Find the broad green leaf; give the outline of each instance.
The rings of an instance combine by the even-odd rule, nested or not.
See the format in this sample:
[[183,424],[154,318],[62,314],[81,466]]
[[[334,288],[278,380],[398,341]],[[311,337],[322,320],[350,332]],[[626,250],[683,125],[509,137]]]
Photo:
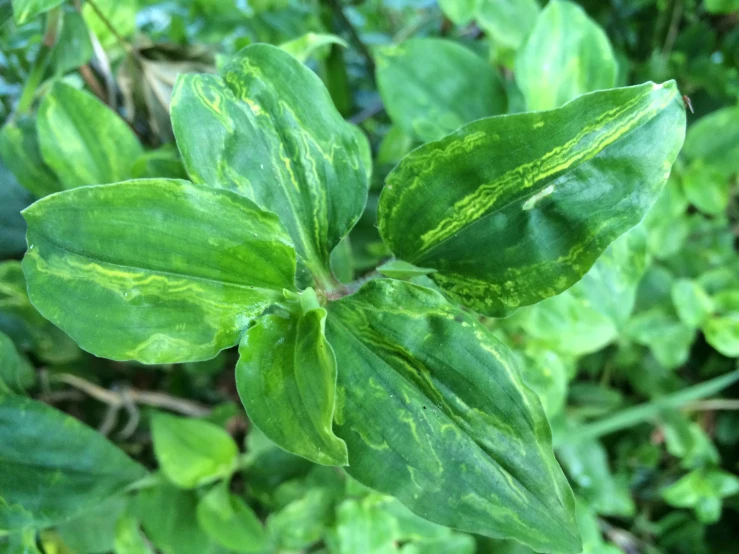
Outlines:
[[284,43],[279,46],[284,51],[289,53],[299,61],[304,63],[315,53],[325,46],[333,44],[337,44],[346,48],[349,45],[341,38],[332,34],[323,34],[310,32],[288,42]]
[[454,299],[483,314],[498,316],[560,293],[579,280],[611,242],[640,221],[658,196],[684,138],[685,111],[674,81],[659,85],[653,83],[587,94],[556,110],[488,118],[477,121],[442,139],[414,150],[388,175],[379,206],[379,229],[386,243],[398,258],[417,266],[437,269],[430,277]]
[[[136,30],[136,14],[138,10],[138,0],[95,0],[95,4],[106,19],[114,28],[117,34],[124,37],[131,35]],[[88,2],[83,7],[82,14],[90,30],[100,41],[104,47],[109,48],[116,46],[119,42],[116,36]]]
[[387,277],[398,279],[409,279],[420,276],[428,275],[434,272],[434,269],[417,267],[401,260],[392,260],[377,268],[378,272]]
[[691,160],[702,160],[705,164],[721,172],[727,177],[739,170],[739,107],[727,107],[711,113],[701,118],[691,126],[686,137],[684,153]]
[[20,350],[31,350],[43,361],[54,364],[67,363],[79,357],[80,351],[76,344],[62,331],[43,317],[33,306],[28,296],[26,283],[20,262],[10,260],[0,263],[0,331],[8,335]]
[[114,542],[114,548],[115,554],[153,554],[153,551],[149,544],[144,537],[139,527],[139,523],[136,517],[130,514],[124,514],[118,521],[116,525],[116,532]]
[[21,356],[17,351],[13,342],[8,336],[0,331],[0,393],[4,392],[13,392],[19,394],[23,394],[26,388],[32,385],[35,380],[35,374],[33,368],[26,359]]
[[512,61],[512,55],[523,43],[534,27],[536,23],[540,10],[537,0],[478,0],[477,17],[478,24],[491,40],[491,48],[494,49],[496,58],[507,65]]
[[691,164],[681,177],[681,182],[687,200],[704,213],[718,215],[724,212],[728,206],[730,193],[730,181],[722,171],[710,165],[705,165],[703,161],[699,159]]
[[156,413],[152,419],[152,435],[155,454],[163,472],[167,479],[179,487],[187,489],[196,487],[229,475],[234,471],[239,449],[233,439],[224,429],[212,423],[198,419],[178,417],[162,413]]
[[197,518],[200,525],[207,534],[216,542],[227,549],[238,552],[261,552],[265,550],[266,544],[266,536],[263,526],[251,508],[239,497],[229,493],[228,484],[225,480],[211,489],[199,502],[197,508]]
[[473,19],[476,14],[476,11],[481,0],[438,0],[439,6],[444,14],[456,25],[466,25]]
[[24,187],[37,197],[41,197],[62,190],[62,185],[53,172],[44,162],[41,155],[35,121],[27,118],[22,118],[15,122],[7,123],[0,131],[0,156],[5,164]]
[[679,279],[672,284],[671,294],[674,306],[682,322],[691,327],[699,327],[711,313],[713,309],[713,304],[710,297],[699,283],[686,279]]
[[106,553],[114,549],[117,522],[122,515],[128,503],[128,498],[121,496],[116,496],[73,519],[58,526],[56,530],[63,541],[73,552],[86,553]]
[[532,32],[516,56],[515,65],[516,81],[525,98],[529,110],[546,110],[558,107],[582,94],[615,86],[617,70],[617,65],[611,45],[604,31],[577,5],[568,1],[552,0],[538,17]]
[[12,8],[16,24],[21,25],[31,19],[47,11],[60,5],[65,0],[12,0]]
[[720,519],[723,498],[739,493],[739,478],[722,470],[710,468],[695,470],[661,491],[662,496],[669,505],[681,508],[693,508],[699,520],[705,523],[714,523]]
[[317,76],[290,55],[271,45],[257,44],[243,49],[224,68],[222,76],[189,74],[179,77],[172,99],[172,121],[178,145],[188,172],[194,182],[234,190],[277,214],[289,232],[303,262],[318,280],[327,279],[330,252],[357,222],[364,208],[368,186],[360,148],[351,125],[345,122],[333,106],[330,96]]
[[324,334],[326,310],[319,306],[314,293],[309,289],[301,298],[312,295],[312,303],[304,310],[289,317],[265,315],[245,333],[239,347],[239,359],[236,369],[237,387],[249,419],[275,443],[288,451],[320,464],[341,466],[347,464],[347,452],[345,443],[334,435],[332,428],[337,371],[334,353]]
[[409,40],[399,45],[387,46],[379,49],[376,55],[377,68],[376,73],[379,90],[386,109],[391,118],[406,134],[424,142],[436,140],[474,120],[505,112],[506,102],[503,84],[495,69],[483,59],[465,47],[448,40],[427,38]]
[[37,124],[41,152],[45,163],[56,172],[64,187],[68,189],[84,185],[111,183],[131,178],[132,166],[142,152],[142,148],[135,134],[119,116],[93,95],[58,81],[44,97],[39,109]]
[[226,554],[226,551],[215,543],[198,524],[196,512],[198,501],[195,491],[181,490],[163,482],[157,486],[142,490],[137,497],[137,515],[147,536],[161,554]]
[[0,400],[0,442],[3,446],[0,455],[0,530],[19,530],[27,526],[41,528],[68,520],[87,510],[92,509],[146,475],[146,470],[128,457],[100,434],[72,417],[42,403],[21,396],[1,395]]
[[625,336],[637,343],[649,347],[657,360],[662,366],[668,369],[673,369],[686,362],[689,356],[691,347],[696,335],[695,328],[687,325],[681,321],[677,314],[671,306],[658,306],[633,315],[625,329]]
[[93,47],[87,26],[81,13],[71,6],[67,6],[64,10],[62,29],[55,45],[51,60],[57,73],[63,74],[76,69],[89,62],[93,55]]
[[273,213],[264,212],[247,199],[232,192],[197,186],[183,181],[161,179],[132,181],[109,185],[76,189],[41,199],[23,212],[29,227],[27,240],[30,247],[23,263],[31,300],[43,315],[67,332],[82,348],[100,356],[117,360],[136,360],[146,363],[167,363],[210,359],[223,349],[235,345],[244,329],[274,301],[283,298],[282,289],[292,289],[296,258],[288,236]]
[[707,11],[712,13],[727,14],[732,12],[739,11],[739,0],[705,0],[705,7]]
[[338,545],[337,554],[390,554],[398,551],[395,542],[395,522],[391,514],[382,510],[372,495],[361,500],[349,499],[342,502],[337,508],[336,532]]
[[0,259],[19,257],[26,249],[25,235],[26,231],[26,225],[20,213],[26,207],[34,201],[31,193],[21,186],[0,158],[0,181],[2,185],[0,189],[0,219],[3,223],[0,227]]
[[498,537],[510,537],[545,552],[580,552],[571,491],[551,451],[551,432],[538,398],[521,380],[511,352],[470,315],[446,302],[439,292],[395,280],[374,280],[353,295],[328,304],[327,336],[335,352],[339,371],[337,394],[336,433],[348,443],[349,459],[348,473],[365,485],[394,496],[424,518],[457,529]]

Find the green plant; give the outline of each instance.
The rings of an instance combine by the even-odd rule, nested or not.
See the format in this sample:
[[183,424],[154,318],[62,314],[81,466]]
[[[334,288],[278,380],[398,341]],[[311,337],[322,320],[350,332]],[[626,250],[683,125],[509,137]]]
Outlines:
[[[171,85],[170,124],[177,148],[150,146],[169,137],[169,121],[150,95],[131,92],[133,127],[93,95],[57,78],[42,93],[36,114],[28,113],[48,63],[64,74],[88,62],[55,54],[30,71],[15,112],[0,132],[1,160],[37,199],[22,211],[27,228],[24,260],[0,263],[0,445],[0,532],[9,548],[128,553],[151,552],[151,544],[167,554],[304,551],[389,553],[486,552],[486,535],[494,552],[614,552],[607,517],[632,518],[641,502],[693,509],[700,524],[717,522],[739,488],[737,477],[717,467],[721,456],[705,427],[685,412],[739,380],[731,356],[738,356],[736,259],[727,213],[733,204],[737,108],[728,106],[701,118],[686,131],[686,105],[674,79],[621,87],[624,51],[581,6],[557,0],[546,4],[483,1],[439,3],[446,17],[460,26],[473,21],[492,40],[488,60],[450,38],[421,36],[363,52],[390,120],[376,133],[370,121],[361,128],[343,118],[345,62],[338,53],[349,44],[308,18],[302,33],[286,32],[314,3],[252,3],[250,21],[273,43],[242,46],[238,37],[223,37],[232,49],[212,73],[182,73]],[[162,57],[131,46],[124,10],[100,1],[62,15],[59,3],[17,1],[12,4],[19,25],[46,11],[48,29],[61,16],[63,33],[97,26],[100,42],[127,59],[118,71],[160,76]],[[110,405],[100,427],[107,435],[121,409],[134,415],[118,446],[47,404],[58,382],[78,388]],[[190,401],[142,389],[107,390],[69,373],[71,364],[120,377],[161,371],[172,390],[220,405],[212,411]],[[251,426],[242,452],[231,425],[241,409],[215,394],[215,375],[229,375]],[[655,421],[673,464],[659,474],[644,423]],[[649,507],[628,538],[651,533],[667,544],[679,525],[667,517],[645,530]],[[231,22],[230,7],[193,3],[189,17]],[[153,446],[127,441],[139,424],[137,404],[158,408],[144,414]],[[629,492],[646,473],[655,492],[645,502]],[[37,380],[28,353],[48,381],[33,400],[24,396]],[[690,371],[700,365],[700,383],[684,383],[674,370]],[[697,362],[694,344],[700,332],[711,352]],[[318,19],[344,12],[328,1]],[[627,430],[629,437],[610,445],[603,438]],[[284,26],[263,23],[284,12]],[[200,417],[188,419],[161,412],[161,408]],[[319,59],[318,73],[303,62]]]

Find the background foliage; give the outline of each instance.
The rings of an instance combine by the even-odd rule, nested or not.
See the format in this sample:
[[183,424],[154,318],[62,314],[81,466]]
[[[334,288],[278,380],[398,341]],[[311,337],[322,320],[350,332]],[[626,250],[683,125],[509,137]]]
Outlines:
[[[253,42],[278,45],[317,72],[339,112],[356,128],[335,120],[336,134],[363,133],[371,148],[359,153],[372,177],[368,207],[349,237],[331,252],[316,252],[346,284],[365,278],[390,255],[376,225],[380,191],[387,175],[414,147],[442,137],[471,121],[492,115],[555,108],[591,90],[673,79],[694,107],[684,147],[658,201],[639,225],[613,243],[581,281],[558,295],[520,309],[506,319],[479,319],[512,349],[527,383],[540,397],[552,425],[556,455],[574,488],[585,553],[733,553],[736,549],[735,521],[739,510],[739,372],[739,283],[737,177],[739,170],[739,4],[734,0],[517,1],[497,0],[117,0],[0,0],[0,200],[0,499],[26,494],[19,482],[33,480],[39,488],[22,502],[43,519],[0,506],[0,552],[201,554],[206,552],[457,553],[526,554],[529,547],[449,530],[417,517],[395,499],[365,488],[341,470],[313,464],[278,448],[245,419],[234,380],[235,348],[204,362],[171,365],[164,350],[152,351],[151,366],[105,360],[86,353],[32,307],[19,261],[27,247],[22,209],[35,200],[61,190],[134,178],[186,178],[198,155],[197,133],[168,115],[177,73],[227,73],[234,53]],[[205,193],[192,206],[216,206],[224,232],[229,228],[227,209],[250,214],[255,229],[272,237],[272,253],[280,252],[283,230],[251,204],[225,206],[224,196]],[[380,271],[430,285],[424,271],[392,263]],[[355,302],[382,303],[369,292],[362,298],[337,302],[333,311],[349,320]],[[274,321],[250,329],[249,334],[300,333]],[[173,138],[195,141],[191,159],[180,160]],[[306,327],[319,325],[326,312],[314,309],[305,313]],[[659,144],[639,144],[644,155],[669,148],[671,136]],[[290,267],[275,270],[273,290],[282,290]],[[230,338],[201,336],[213,353]],[[37,217],[51,230],[64,223],[42,212]],[[328,435],[333,460],[347,455]],[[177,91],[179,110],[187,109],[187,90]],[[135,485],[124,496],[110,496],[133,481]],[[345,229],[328,229],[327,237],[341,237]],[[70,325],[86,325],[69,311]],[[253,359],[241,357],[245,376]],[[391,210],[395,204],[385,199],[379,210]],[[317,248],[306,241],[298,252]],[[402,175],[403,164],[386,181]]]

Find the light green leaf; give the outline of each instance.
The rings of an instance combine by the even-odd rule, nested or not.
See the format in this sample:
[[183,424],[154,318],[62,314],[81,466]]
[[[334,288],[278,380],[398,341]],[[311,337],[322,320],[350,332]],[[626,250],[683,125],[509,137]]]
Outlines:
[[46,405],[24,397],[12,395],[0,395],[0,442],[3,446],[0,457],[0,530],[20,530],[27,526],[41,528],[65,521],[96,506],[146,475],[146,470],[128,457],[100,434],[84,425],[74,418]]
[[72,336],[82,348],[100,356],[117,360],[137,360],[148,364],[193,361],[211,358],[223,349],[237,344],[244,329],[274,301],[283,298],[282,289],[292,289],[296,257],[287,235],[274,214],[262,211],[248,199],[228,191],[196,186],[183,181],[161,179],[136,181],[70,190],[38,201],[23,212],[28,224],[28,252],[23,263],[31,300],[41,313]]
[[33,384],[35,380],[35,375],[34,370],[27,360],[18,353],[12,340],[5,333],[0,332],[0,391],[12,392],[20,394],[24,393],[25,389]]
[[585,93],[613,87],[616,83],[617,65],[611,45],[605,33],[585,12],[581,7],[573,3],[559,0],[552,0],[538,16],[534,29],[517,55],[515,62],[516,81],[525,98],[529,110],[544,110],[556,108]]
[[710,165],[705,165],[703,161],[699,159],[691,164],[682,175],[681,183],[687,200],[704,213],[715,215],[722,214],[728,206],[730,193],[730,181],[722,171]]
[[85,185],[110,183],[131,178],[132,166],[142,152],[142,148],[135,134],[119,116],[94,96],[58,81],[44,97],[39,109],[37,125],[41,152],[44,160],[56,173],[66,189]]
[[196,492],[178,489],[164,482],[157,486],[145,489],[140,492],[137,501],[137,514],[147,536],[158,551],[164,554],[226,554],[224,550],[213,541],[209,537],[198,524],[196,512],[198,501]]
[[449,40],[426,38],[409,40],[399,45],[387,46],[378,50],[376,55],[378,87],[386,109],[394,124],[398,125],[406,134],[424,142],[436,140],[466,124],[477,119],[505,112],[506,102],[502,81],[494,69],[483,59],[470,50]]
[[370,496],[361,500],[349,499],[342,502],[337,508],[336,532],[338,545],[337,554],[390,554],[398,551],[395,542],[395,522],[391,514],[381,509],[375,497]]
[[491,47],[495,52],[495,57],[510,66],[513,55],[519,48],[531,32],[537,20],[540,10],[537,0],[478,0],[477,17],[478,24],[491,40]]
[[686,475],[676,482],[665,488],[661,492],[662,496],[669,505],[680,508],[693,508],[699,520],[705,523],[713,523],[719,520],[721,513],[721,499],[739,493],[739,480],[736,476],[721,470],[720,469],[697,469]]
[[27,287],[20,262],[9,260],[0,264],[0,331],[8,335],[21,350],[31,350],[43,361],[54,364],[68,363],[80,355],[79,349],[73,341],[57,327],[42,317],[31,303],[27,293]]
[[238,448],[232,437],[221,427],[203,420],[179,417],[157,412],[152,419],[152,434],[155,454],[165,476],[178,487],[188,489],[200,486],[231,474],[234,470],[238,454]]
[[238,552],[262,552],[266,545],[266,536],[263,526],[251,508],[240,498],[228,492],[228,481],[224,482],[213,487],[199,502],[197,509],[197,517],[200,525],[211,538],[225,548]]
[[705,324],[702,329],[708,343],[725,356],[732,357],[739,357],[739,312],[734,312],[724,315],[710,318]]
[[325,46],[333,44],[337,44],[347,49],[348,45],[342,38],[332,34],[324,34],[309,32],[297,38],[282,44],[279,47],[293,56],[303,64],[315,53]]
[[330,253],[359,219],[366,201],[368,185],[360,147],[357,143],[354,129],[341,118],[319,78],[291,56],[278,48],[264,44],[248,46],[237,54],[223,70],[223,76],[191,74],[179,77],[172,99],[172,117],[175,134],[186,167],[194,182],[234,190],[277,214],[290,233],[299,255],[313,275],[320,280],[327,279]]
[[418,542],[404,544],[401,550],[402,554],[474,554],[476,551],[476,544],[473,536],[459,533],[455,533],[445,537],[425,540]]
[[739,11],[739,0],[705,0],[705,6],[706,10],[711,13],[727,14],[735,11]]
[[365,485],[394,496],[424,518],[457,529],[498,537],[510,537],[545,552],[580,552],[571,491],[553,455],[549,425],[536,395],[522,382],[511,353],[472,317],[445,301],[441,295],[429,289],[394,280],[374,280],[352,295],[329,304],[327,336],[335,351],[339,373],[335,419],[337,435],[346,441],[349,453],[348,473]]
[[332,432],[337,368],[333,351],[324,334],[326,310],[318,306],[314,291],[310,289],[301,296],[312,296],[312,303],[301,313],[292,314],[289,318],[273,315],[264,316],[246,332],[239,347],[240,356],[236,369],[237,387],[249,419],[269,438],[284,449],[320,464],[341,466],[348,464],[346,444]]
[[16,24],[21,25],[31,19],[62,4],[63,0],[12,0],[12,7]]
[[696,335],[695,328],[684,324],[671,306],[658,306],[636,314],[631,318],[625,330],[625,336],[637,343],[649,347],[657,360],[662,366],[668,369],[673,369],[686,362],[689,356],[691,347]]
[[[138,10],[138,0],[95,0],[95,5],[113,27],[119,36],[126,37],[132,34],[136,28],[136,14]],[[85,3],[82,12],[84,18],[91,32],[96,35],[104,47],[110,48],[119,44],[116,36],[89,3]]]
[[713,304],[710,297],[699,283],[686,279],[679,279],[673,283],[671,291],[672,300],[676,311],[682,322],[691,327],[699,327],[713,311]]
[[691,126],[686,137],[684,153],[691,160],[702,160],[705,165],[720,171],[727,177],[739,171],[739,107],[726,107],[711,113],[701,118]]
[[612,241],[639,222],[656,199],[676,157],[684,137],[685,111],[674,81],[659,85],[651,83],[589,94],[553,111],[495,117],[477,121],[442,139],[413,150],[388,177],[379,203],[379,229],[386,243],[398,258],[418,266],[437,269],[430,277],[454,299],[483,314],[498,316],[562,292],[580,279]]
[[420,276],[428,275],[434,272],[434,269],[417,267],[401,260],[392,260],[377,268],[378,272],[387,277],[398,279],[405,280]]
[[15,122],[7,123],[0,131],[0,156],[5,164],[24,187],[37,197],[41,197],[62,190],[62,185],[53,172],[44,162],[41,155],[35,121],[27,118],[22,118]]
[[466,25],[474,18],[476,11],[481,0],[438,0],[438,4],[445,16],[449,18],[455,25]]
[[51,62],[54,66],[57,73],[63,74],[76,69],[89,62],[93,55],[93,48],[88,29],[82,14],[72,6],[65,6],[62,28],[53,51]]
[[288,550],[299,550],[307,548],[321,539],[326,527],[333,515],[333,501],[329,492],[322,488],[313,488],[300,498],[291,502],[281,510],[270,515],[267,521],[267,528],[271,537],[275,539],[279,545]]
[[139,523],[136,517],[130,514],[126,514],[118,520],[116,527],[116,531],[114,543],[114,548],[115,554],[154,554],[151,547],[144,537],[139,527]]

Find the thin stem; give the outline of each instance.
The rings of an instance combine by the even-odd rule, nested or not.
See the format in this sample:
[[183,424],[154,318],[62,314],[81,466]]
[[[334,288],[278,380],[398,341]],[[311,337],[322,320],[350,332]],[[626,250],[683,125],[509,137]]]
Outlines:
[[361,39],[358,32],[354,26],[344,13],[343,9],[338,0],[325,0],[326,4],[330,7],[332,11],[348,32],[352,41],[365,59],[372,76],[374,79],[375,65],[374,59],[368,47]]
[[706,397],[716,394],[739,380],[739,369],[680,391],[646,403],[629,408],[623,410],[603,419],[581,426],[577,433],[569,440],[578,441],[596,438],[638,425],[654,418],[667,409],[677,409]]
[[671,22],[666,38],[662,53],[663,57],[667,57],[671,52],[678,33],[680,21],[683,9],[683,5],[682,0],[676,0],[673,10]]
[[86,0],[93,10],[103,23],[113,35],[125,51],[136,58],[137,54],[129,42],[122,36],[99,8],[94,0]]
[[47,15],[45,31],[41,46],[30,73],[27,79],[20,97],[16,110],[16,114],[23,114],[29,111],[33,103],[37,89],[43,77],[56,41],[59,29],[61,17],[61,8],[57,7],[49,11]]
[[687,411],[706,411],[725,410],[730,411],[739,410],[739,400],[727,399],[709,399],[702,401],[696,402],[686,405],[683,409]]

